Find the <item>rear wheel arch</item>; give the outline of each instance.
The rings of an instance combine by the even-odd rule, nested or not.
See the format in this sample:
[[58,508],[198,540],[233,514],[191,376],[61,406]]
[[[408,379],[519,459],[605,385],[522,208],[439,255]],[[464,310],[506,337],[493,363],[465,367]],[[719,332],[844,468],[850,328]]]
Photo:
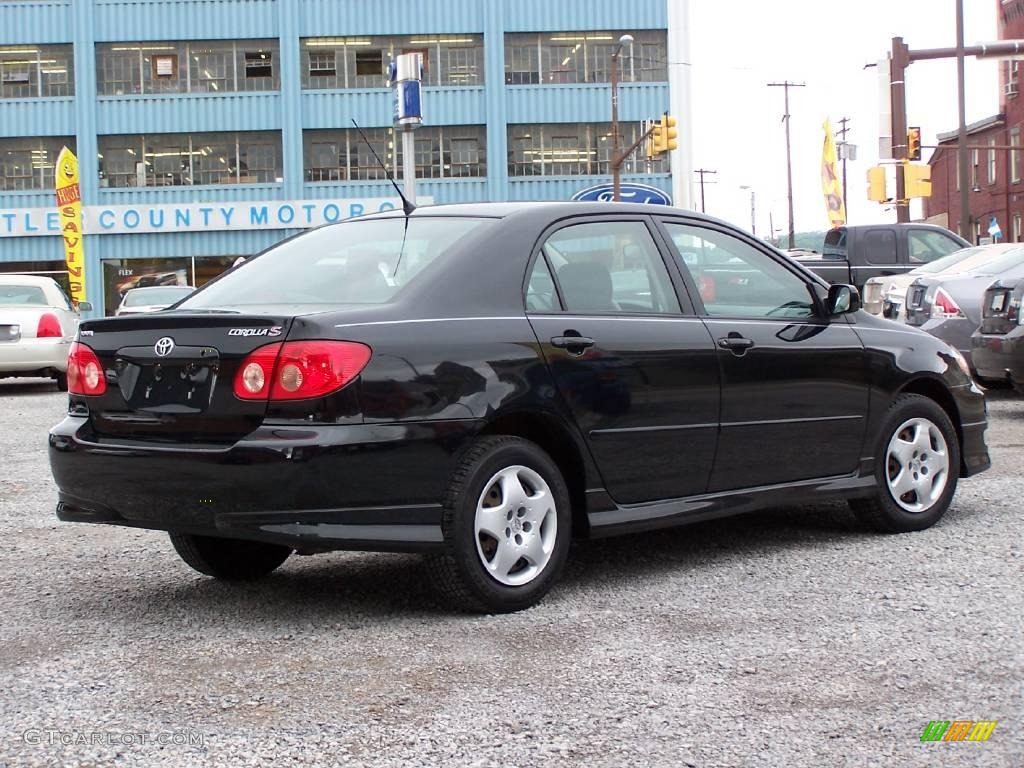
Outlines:
[[587,470],[581,448],[568,430],[553,418],[533,413],[514,412],[503,414],[490,421],[478,436],[506,435],[520,437],[536,444],[548,454],[560,469],[569,491],[572,514],[572,529],[575,537],[586,537],[589,532],[586,504]]
[[934,401],[946,412],[956,431],[957,438],[961,451],[961,472],[965,471],[963,464],[963,434],[959,410],[952,394],[948,388],[939,380],[927,377],[920,377],[910,381],[901,388],[894,397],[894,401],[902,395],[909,394],[917,394]]

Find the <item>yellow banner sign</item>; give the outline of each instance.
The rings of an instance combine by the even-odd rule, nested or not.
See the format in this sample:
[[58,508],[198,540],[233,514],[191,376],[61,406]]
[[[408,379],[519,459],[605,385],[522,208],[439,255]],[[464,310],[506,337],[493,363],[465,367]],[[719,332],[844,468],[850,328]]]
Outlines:
[[846,224],[846,211],[842,191],[842,186],[837,173],[837,161],[836,148],[830,120],[826,119],[824,126],[825,137],[824,141],[822,163],[822,189],[830,223],[833,228]]
[[86,300],[86,292],[82,214],[82,205],[79,181],[79,168],[77,158],[71,150],[64,146],[57,160],[55,190],[69,279],[71,298],[75,304]]

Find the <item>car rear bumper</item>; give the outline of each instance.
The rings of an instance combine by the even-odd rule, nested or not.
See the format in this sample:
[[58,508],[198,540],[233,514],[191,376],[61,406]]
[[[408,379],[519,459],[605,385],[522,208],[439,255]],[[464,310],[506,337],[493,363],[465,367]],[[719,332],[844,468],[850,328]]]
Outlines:
[[476,420],[370,425],[265,426],[231,446],[167,446],[102,439],[91,436],[86,417],[70,416],[52,430],[49,439],[51,467],[59,489],[58,518],[65,521],[100,523],[267,541],[310,552],[338,549],[394,551],[426,551],[441,548],[441,503],[451,470],[452,454],[481,427]]
[[997,380],[1009,380],[1019,383],[1024,382],[1024,328],[1018,327],[1006,335],[975,333],[972,338],[972,362],[979,376],[983,378]]
[[17,341],[0,344],[0,374],[42,372],[50,369],[63,373],[67,371],[67,357],[71,339],[37,338],[22,338]]

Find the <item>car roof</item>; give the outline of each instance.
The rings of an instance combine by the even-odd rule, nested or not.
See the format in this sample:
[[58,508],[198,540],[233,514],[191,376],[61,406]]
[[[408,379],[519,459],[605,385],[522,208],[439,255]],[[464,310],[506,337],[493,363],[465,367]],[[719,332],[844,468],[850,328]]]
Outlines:
[[[514,201],[502,202],[463,203],[425,206],[417,207],[411,217],[448,216],[503,218],[524,212],[539,213],[549,213],[554,217],[607,213],[683,215],[708,221],[718,221],[712,217],[684,209],[661,205],[633,203],[560,201]],[[402,217],[403,211],[400,208],[361,216],[357,219]]]
[[0,278],[5,284],[11,285],[34,286],[44,288],[51,288],[57,285],[56,281],[49,277],[34,275],[29,275],[14,273],[1,273]]
[[178,285],[165,285],[163,286],[147,286],[129,289],[126,293],[142,293],[154,291],[165,291],[168,289],[181,288],[179,289],[195,290],[194,286]]

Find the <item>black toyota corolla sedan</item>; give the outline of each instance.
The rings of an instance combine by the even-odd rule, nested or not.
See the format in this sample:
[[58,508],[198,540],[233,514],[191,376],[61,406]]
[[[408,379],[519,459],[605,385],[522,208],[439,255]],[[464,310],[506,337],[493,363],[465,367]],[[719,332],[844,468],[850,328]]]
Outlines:
[[423,551],[436,589],[458,608],[496,613],[535,604],[558,578],[572,537],[597,537],[676,525],[775,505],[845,499],[870,528],[894,532],[927,529],[948,509],[959,478],[987,469],[985,401],[958,352],[930,335],[861,312],[855,289],[828,285],[786,256],[722,221],[666,207],[599,203],[523,203],[444,206],[382,213],[316,229],[281,243],[231,270],[165,312],[83,322],[69,358],[70,413],[49,435],[60,520],[164,529],[184,561],[203,574],[228,579],[263,577],[295,553],[347,550]]

